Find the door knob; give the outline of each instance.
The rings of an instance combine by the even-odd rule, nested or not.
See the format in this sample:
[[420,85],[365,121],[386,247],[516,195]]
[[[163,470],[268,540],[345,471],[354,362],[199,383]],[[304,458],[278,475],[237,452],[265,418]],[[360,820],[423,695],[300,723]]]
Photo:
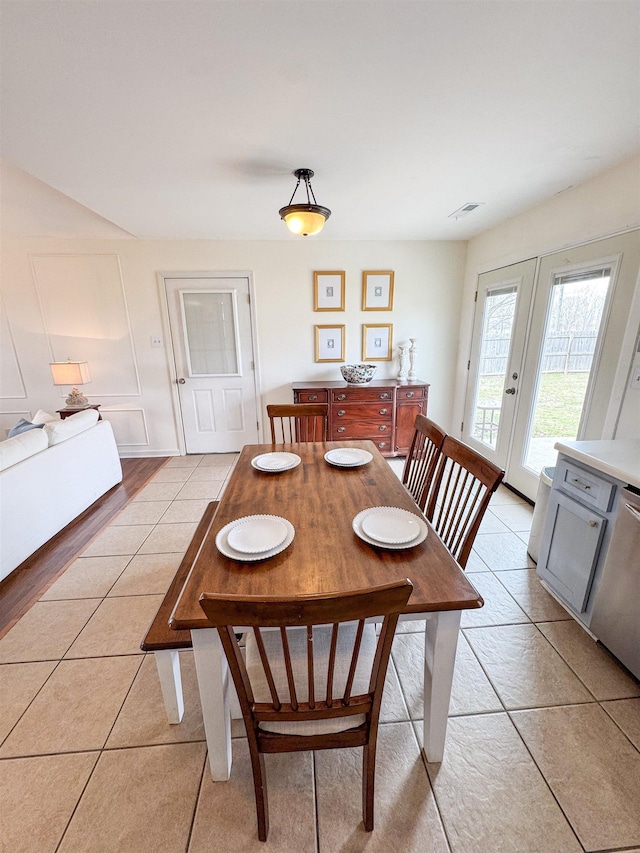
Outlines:
[[185,384],[186,382],[186,380],[182,377],[178,379],[178,383],[181,384]]
[[511,395],[515,395],[516,391],[516,389],[517,388],[513,387],[505,390],[505,393]]

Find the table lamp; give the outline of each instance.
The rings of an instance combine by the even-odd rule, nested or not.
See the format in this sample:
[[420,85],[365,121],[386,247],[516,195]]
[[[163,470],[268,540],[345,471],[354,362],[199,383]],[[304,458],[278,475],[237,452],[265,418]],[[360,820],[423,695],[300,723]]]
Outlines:
[[81,361],[73,361],[69,358],[67,361],[50,363],[50,367],[52,372],[54,385],[71,385],[72,389],[65,402],[68,407],[82,408],[90,405],[86,397],[78,390],[77,385],[85,384],[91,381],[87,362]]

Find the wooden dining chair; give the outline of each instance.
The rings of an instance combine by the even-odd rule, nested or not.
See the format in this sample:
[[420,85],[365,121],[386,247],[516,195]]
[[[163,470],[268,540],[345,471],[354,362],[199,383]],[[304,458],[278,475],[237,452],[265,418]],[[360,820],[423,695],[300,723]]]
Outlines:
[[465,568],[479,527],[493,493],[503,479],[504,471],[486,459],[474,450],[451,436],[447,436],[444,440],[438,465],[426,510],[426,516],[460,566]]
[[403,471],[402,482],[413,497],[420,509],[424,512],[440,454],[441,449],[446,433],[437,424],[422,414],[418,414],[414,423],[415,430],[410,448]]
[[303,404],[277,405],[271,404],[266,407],[270,422],[272,443],[289,443],[323,441],[327,439],[328,406],[324,404]]
[[[366,831],[374,829],[374,780],[378,721],[388,661],[397,621],[413,589],[409,579],[381,586],[347,593],[332,593],[321,596],[273,597],[247,597],[204,593],[199,601],[211,625],[217,628],[239,698],[249,743],[255,791],[259,839],[266,842],[269,826],[267,793],[263,754],[363,746],[363,817]],[[245,656],[241,650],[233,626],[247,626]],[[383,617],[378,637],[374,625],[363,620]]]

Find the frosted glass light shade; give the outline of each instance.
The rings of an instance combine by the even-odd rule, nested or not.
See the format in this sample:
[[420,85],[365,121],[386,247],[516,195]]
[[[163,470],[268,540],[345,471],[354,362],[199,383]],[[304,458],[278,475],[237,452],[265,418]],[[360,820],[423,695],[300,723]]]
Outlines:
[[[293,173],[298,180],[288,205],[281,208],[279,214],[291,232],[297,235],[308,236],[319,233],[322,229],[326,220],[330,217],[331,213],[330,209],[317,204],[311,185],[311,178],[315,175],[311,169],[297,169]],[[301,181],[303,180],[307,198],[306,203],[292,204]]]
[[91,382],[88,366],[88,362],[79,362],[69,360],[65,362],[60,362],[50,363],[50,367],[52,372],[54,385],[79,385]]
[[[300,234],[304,236],[309,236],[319,233],[322,229],[328,216],[329,211],[316,205],[314,210],[310,210],[308,205],[292,205],[285,209],[287,212],[281,215],[290,231],[295,234]],[[319,210],[324,212],[316,212]]]

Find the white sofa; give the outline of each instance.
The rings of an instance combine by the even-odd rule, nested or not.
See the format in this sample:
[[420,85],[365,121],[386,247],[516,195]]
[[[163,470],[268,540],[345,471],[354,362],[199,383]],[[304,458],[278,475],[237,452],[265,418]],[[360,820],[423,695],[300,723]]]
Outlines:
[[79,515],[99,497],[122,480],[122,469],[111,425],[106,421],[97,421],[98,415],[95,410],[87,410],[64,420],[52,419],[41,429],[32,429],[0,443],[0,581],[42,545]]

